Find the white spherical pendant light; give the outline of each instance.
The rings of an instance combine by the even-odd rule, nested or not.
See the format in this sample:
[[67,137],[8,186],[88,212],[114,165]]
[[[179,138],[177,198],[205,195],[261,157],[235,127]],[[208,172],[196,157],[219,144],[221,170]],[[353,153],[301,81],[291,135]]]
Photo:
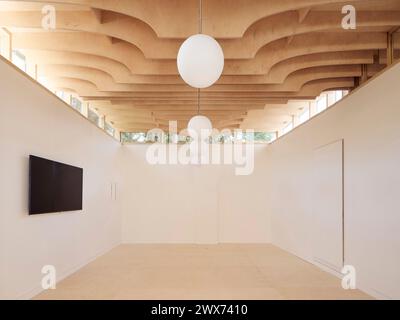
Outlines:
[[224,55],[221,47],[215,39],[207,35],[201,34],[197,34],[190,37],[184,41],[179,50],[177,61],[178,70],[180,75],[185,82],[191,86],[199,89],[208,87],[214,84],[218,80],[222,73],[224,66]]
[[213,127],[212,129],[212,124],[209,118],[206,117],[201,115],[198,115],[191,118],[188,124],[189,134],[191,136],[194,138],[193,135],[196,135],[196,137],[200,137],[204,136],[207,137],[211,134]]

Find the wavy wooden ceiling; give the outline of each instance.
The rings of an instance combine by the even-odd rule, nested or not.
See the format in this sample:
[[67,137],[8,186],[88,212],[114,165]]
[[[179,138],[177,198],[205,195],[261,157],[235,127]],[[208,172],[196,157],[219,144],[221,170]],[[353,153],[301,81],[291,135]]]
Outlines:
[[[289,117],[299,112],[288,100],[313,99],[323,91],[333,89],[351,89],[362,74],[362,65],[368,65],[368,75],[371,76],[383,68],[386,62],[387,33],[400,25],[400,0],[361,0],[355,1],[333,0],[203,0],[203,32],[217,38],[223,49],[226,59],[223,75],[216,85],[201,91],[201,112],[210,117],[217,128],[245,128],[250,122],[255,130],[278,131]],[[177,72],[176,58],[179,47],[184,39],[198,31],[199,0],[125,0],[113,1],[91,0],[59,0],[55,1],[0,1],[0,25],[11,31],[13,48],[19,49],[38,64],[38,74],[47,78],[54,88],[74,92],[90,103],[121,131],[141,131],[159,127],[166,130],[169,120],[178,120],[179,129],[185,128],[189,118],[197,113],[197,91],[182,82]],[[43,4],[54,4],[57,15],[57,29],[51,32],[41,29],[42,9]],[[342,5],[353,4],[357,10],[357,31],[341,29]]]

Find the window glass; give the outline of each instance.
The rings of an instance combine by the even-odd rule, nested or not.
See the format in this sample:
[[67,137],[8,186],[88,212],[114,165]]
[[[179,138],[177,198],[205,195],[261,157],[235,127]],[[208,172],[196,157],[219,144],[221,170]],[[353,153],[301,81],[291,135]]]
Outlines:
[[327,107],[327,95],[324,94],[320,96],[317,100],[317,113],[319,113],[326,109]]
[[[304,123],[317,114],[325,110],[339,101],[350,92],[347,90],[335,90],[333,91],[328,91],[323,93],[318,97],[314,100],[306,101],[304,105],[305,105],[301,110],[304,108],[304,111],[294,118],[295,120],[295,126],[297,126]],[[290,123],[285,123],[283,128],[278,132],[284,134],[290,131],[294,128],[292,122]]]
[[98,126],[99,126],[100,122],[100,118],[98,114],[90,108],[88,110],[88,118],[90,121]]
[[12,62],[19,68],[25,72],[26,72],[26,59],[24,55],[18,50],[13,50],[12,53]]
[[111,124],[105,121],[104,124],[104,128],[107,133],[112,136],[114,136],[115,132],[115,130]]
[[[181,144],[190,142],[191,138],[188,136],[158,132],[157,133],[151,132],[147,133],[139,132],[121,132],[121,138],[122,142],[127,143],[152,143],[156,142],[165,143],[177,143]],[[276,133],[264,132],[260,132],[248,133],[245,131],[237,131],[233,133],[222,133],[212,136],[209,141],[211,143],[220,143],[243,142],[266,143],[272,142],[276,137]]]
[[333,92],[329,92],[326,94],[327,98],[327,107],[329,107],[335,104],[338,100],[336,98],[336,91],[331,91]]
[[4,32],[2,28],[0,28],[0,54],[5,57],[6,57],[6,54],[4,53],[5,49],[5,37]]
[[308,119],[309,121],[310,115],[310,111],[311,110],[307,109],[299,116],[299,124],[301,124],[307,121]]
[[276,140],[276,138],[277,140],[279,136],[278,132],[274,132],[276,133],[271,133],[271,138],[270,142],[272,142]]
[[290,123],[285,126],[283,130],[283,134],[285,134],[289,132],[293,129],[293,125],[291,121]]
[[70,93],[58,90],[56,90],[55,93],[58,97],[68,104],[72,105],[71,104],[71,95]]
[[273,141],[276,137],[276,133],[266,132],[255,132],[254,135],[254,142],[261,143],[268,143]]
[[341,90],[337,90],[339,91],[335,91],[335,98],[336,102],[341,100],[343,97],[343,91]]
[[80,112],[82,112],[82,104],[81,100],[75,97],[71,96],[71,99],[70,104],[72,107]]
[[[40,84],[48,89],[50,89],[50,88],[47,78],[43,76],[39,76],[37,79],[37,80]],[[55,91],[54,92],[57,96],[57,91]]]
[[55,93],[60,99],[64,100],[65,98],[65,93],[62,91],[55,91]]
[[10,35],[4,28],[0,28],[0,54],[7,59],[11,58],[10,57]]

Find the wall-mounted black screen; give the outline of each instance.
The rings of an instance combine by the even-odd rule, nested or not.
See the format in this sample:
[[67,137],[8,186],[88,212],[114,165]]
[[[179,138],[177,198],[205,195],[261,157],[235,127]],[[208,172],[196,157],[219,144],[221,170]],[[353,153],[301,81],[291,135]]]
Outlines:
[[29,163],[29,214],[38,214],[56,212],[71,211],[82,210],[83,172],[83,169],[57,162],[30,155]]

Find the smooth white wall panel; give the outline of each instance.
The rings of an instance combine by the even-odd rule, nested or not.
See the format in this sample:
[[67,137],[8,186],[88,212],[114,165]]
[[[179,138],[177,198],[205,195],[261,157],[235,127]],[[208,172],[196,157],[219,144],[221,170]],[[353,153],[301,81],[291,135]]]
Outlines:
[[254,152],[255,152],[254,172],[250,175],[246,176],[237,176],[233,174],[233,168],[227,167],[218,169],[224,173],[220,179],[219,184],[219,241],[225,243],[270,243],[270,212],[267,210],[268,206],[268,190],[267,186],[269,179],[267,168],[268,164],[268,146],[262,145],[256,145]]
[[[120,218],[117,201],[111,199],[110,190],[112,182],[118,182],[118,156],[120,149],[120,144],[83,118],[50,93],[4,62],[0,60],[0,175],[1,179],[0,184],[0,223],[0,294],[6,298],[28,298],[39,291],[42,277],[41,268],[48,264],[55,265],[59,279],[85,264],[98,255],[120,242]],[[28,192],[29,154],[36,155],[84,168],[83,211],[28,216]]]
[[312,208],[313,230],[314,239],[313,242],[313,254],[314,260],[327,266],[340,273],[343,266],[343,162],[343,141],[341,140],[318,148],[313,151],[313,199]]
[[236,176],[234,165],[151,165],[146,160],[147,145],[124,145],[123,150],[123,166],[124,182],[122,236],[123,241],[129,243],[244,243],[269,243],[270,227],[269,215],[267,211],[267,196],[265,188],[267,179],[265,167],[268,147],[264,145],[260,145],[255,148],[255,170],[250,176]]
[[269,205],[271,216],[272,242],[277,245],[313,263],[312,214],[312,207],[314,199],[312,180],[313,166],[313,150],[323,145],[340,139],[344,139],[344,248],[345,264],[353,265],[356,269],[358,286],[376,297],[400,298],[400,203],[397,198],[400,182],[400,171],[398,167],[400,160],[400,92],[399,88],[400,64],[397,64],[325,112],[273,143],[269,149]]

